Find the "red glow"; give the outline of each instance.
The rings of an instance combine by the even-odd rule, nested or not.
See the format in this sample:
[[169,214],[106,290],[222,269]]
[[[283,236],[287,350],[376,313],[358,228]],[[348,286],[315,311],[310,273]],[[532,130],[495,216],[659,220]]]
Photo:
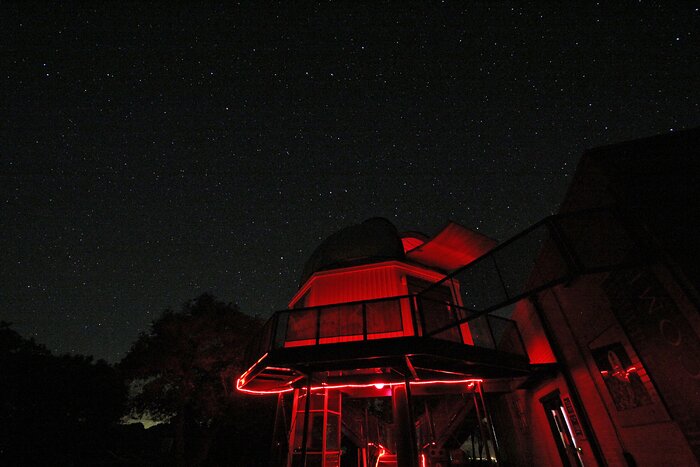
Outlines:
[[288,340],[284,342],[284,346],[287,347],[311,346],[316,344],[316,340],[314,339],[303,339],[305,340],[300,340],[290,341]]
[[386,453],[386,451],[385,449],[381,449],[379,456],[378,455],[377,460],[375,466],[376,467],[378,467],[381,459]]
[[422,452],[420,456],[421,458],[421,467],[427,467],[427,463],[425,454],[423,453]]
[[[473,379],[455,380],[436,380],[416,381],[410,382],[411,385],[442,384],[468,383],[467,386],[470,389],[474,387],[474,383],[482,383],[484,379],[479,379],[471,378]],[[402,384],[401,382],[396,384]]]
[[607,377],[609,376],[617,378],[621,380],[628,380],[631,373],[637,372],[637,368],[635,366],[631,366],[625,370],[626,369],[619,369],[611,373],[607,370],[601,370],[600,372],[603,377]]
[[384,446],[379,443],[371,443],[371,442],[367,444],[370,446],[376,446],[380,451],[375,464],[375,467],[378,467],[381,459],[384,455],[386,455],[388,451]]
[[453,270],[470,262],[486,253],[496,245],[496,241],[453,222],[450,222],[441,232],[423,244],[407,252],[408,259],[422,264],[447,270]]
[[425,243],[425,241],[421,239],[414,237],[403,237],[401,240],[404,248],[404,252],[407,252]]
[[[251,390],[243,388],[243,386],[246,382],[246,378],[257,365],[269,355],[266,353],[262,356],[237,379],[235,385],[237,390],[241,392],[252,394],[276,394],[290,392],[295,388],[291,388],[280,389],[272,391],[267,391]],[[273,367],[267,367],[267,369],[286,371],[293,371],[287,368]],[[295,381],[291,381],[286,384],[290,385]]]
[[[348,384],[330,385],[323,383],[319,386],[312,386],[311,389],[313,391],[329,389],[351,389],[368,388],[373,387],[378,389],[382,389],[387,386],[392,387],[403,385],[403,382],[394,382],[390,383],[377,383],[355,384]],[[482,383],[483,379],[465,379],[461,380],[436,380],[414,381],[409,382],[410,385],[428,385],[451,384],[462,384],[466,383],[467,389],[473,389],[476,383]],[[289,388],[273,390],[250,390],[241,387],[240,377],[236,384],[236,389],[241,392],[252,394],[265,395],[284,393],[292,391],[294,388]]]
[[237,383],[237,388],[239,381],[241,386],[245,383],[245,379],[255,366],[259,363],[265,358],[266,358],[268,354],[267,352],[259,358],[250,368],[239,377]]
[[[249,394],[258,395],[268,395],[284,393],[292,392],[295,388],[291,388],[272,390],[251,390],[239,387],[237,382],[236,389],[241,392]],[[312,388],[313,391],[318,388]]]
[[[289,303],[290,309],[298,304],[307,307],[335,304],[404,295],[408,293],[405,282],[401,279],[408,275],[420,278],[429,282],[436,282],[444,278],[444,274],[422,267],[397,261],[386,262],[360,265],[314,273],[298,291]],[[298,302],[303,299],[303,304]]]
[[515,309],[511,317],[517,324],[526,348],[530,363],[537,364],[552,363],[556,362],[552,349],[545,335],[538,317],[535,310],[529,300],[522,300],[516,303]]

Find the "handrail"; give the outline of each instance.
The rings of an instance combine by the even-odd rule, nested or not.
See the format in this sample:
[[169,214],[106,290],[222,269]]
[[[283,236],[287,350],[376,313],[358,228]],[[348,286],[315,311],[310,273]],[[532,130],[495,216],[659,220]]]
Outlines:
[[[500,244],[470,263],[455,270],[417,294],[426,295],[435,289],[455,281],[462,291],[482,291],[487,284],[488,302],[480,307],[474,306],[470,310],[477,315],[462,319],[462,324],[480,316],[490,314],[557,285],[569,283],[581,275],[603,272],[640,264],[638,241],[635,234],[620,218],[619,214],[612,206],[589,209],[559,214],[547,217]],[[599,227],[595,238],[585,237],[583,230],[594,224]],[[520,262],[521,276],[504,280],[503,273],[518,273],[516,262]],[[575,241],[580,238],[586,238],[585,247]],[[453,326],[449,325],[433,332],[440,333]],[[499,263],[499,257],[506,257],[508,264]],[[587,221],[580,226],[570,225],[583,220]],[[469,296],[463,296],[463,302],[467,303]]]
[[[474,345],[526,356],[525,346],[515,321],[492,314],[497,310],[502,309],[557,285],[569,283],[580,275],[607,271],[639,264],[638,241],[635,234],[620,219],[619,213],[608,206],[546,217],[465,266],[457,269],[417,294],[412,294],[275,311],[266,323],[260,337],[251,342],[248,362],[287,343],[289,317],[315,313],[313,335],[302,342],[313,341],[313,345],[320,345],[322,339],[347,338],[363,341],[369,340],[367,313],[368,305],[381,302],[408,303],[414,337],[438,339],[456,335],[448,331],[453,329],[460,333],[462,324],[471,323]],[[360,306],[361,323],[351,323],[362,328],[360,332],[351,335],[344,334],[321,336],[321,319],[324,310],[341,307],[351,308]],[[450,312],[444,314],[439,307],[429,316],[423,311],[424,303],[435,302],[428,297],[433,289],[455,283],[461,296],[452,298],[460,303],[441,302]],[[591,225],[597,227],[594,231],[586,232]],[[431,329],[432,325],[441,320],[440,325]],[[402,327],[406,325],[400,311]],[[591,239],[585,234],[597,234]],[[576,243],[580,238],[587,241]]]
[[416,294],[403,294],[405,295],[400,295],[385,297],[362,300],[358,300],[347,302],[339,302],[328,304],[313,306],[294,308],[279,310],[272,313],[282,313],[300,311],[306,311],[314,309],[325,308],[329,308],[348,305],[354,305],[366,303],[371,303],[384,301],[397,299],[410,298]]
[[[314,307],[278,310],[269,318],[258,338],[252,340],[246,356],[246,362],[253,362],[260,356],[273,350],[298,343],[304,346],[323,345],[323,341],[366,341],[374,339],[398,337],[404,336],[404,314],[401,307],[406,305],[411,316],[411,320],[414,330],[409,336],[427,339],[440,339],[457,340],[455,336],[437,336],[446,330],[455,328],[461,337],[460,327],[462,323],[455,314],[450,314],[449,310],[458,310],[463,313],[472,313],[468,309],[448,301],[441,302],[422,297],[418,294],[409,294],[383,298],[330,304]],[[493,338],[487,341],[475,340],[473,345],[525,356],[525,348],[515,321],[498,317],[505,325],[517,339],[510,338],[505,331],[499,334],[500,339]],[[379,303],[395,303],[395,327],[369,330],[367,316],[371,309],[371,305]],[[342,326],[356,327],[356,332],[348,332],[346,328],[342,328],[336,333],[327,330],[325,335],[321,330],[321,322],[324,310],[334,309],[353,308],[355,313],[361,313],[361,316],[348,314]],[[431,328],[435,317],[424,312],[423,303],[431,303],[449,311],[439,318],[450,321],[448,325],[436,331]],[[303,335],[290,339],[289,317],[304,319]],[[485,326],[491,335],[493,324],[488,320],[478,325]],[[509,337],[509,345],[501,345],[500,340]],[[467,320],[478,319],[480,315],[473,315]]]

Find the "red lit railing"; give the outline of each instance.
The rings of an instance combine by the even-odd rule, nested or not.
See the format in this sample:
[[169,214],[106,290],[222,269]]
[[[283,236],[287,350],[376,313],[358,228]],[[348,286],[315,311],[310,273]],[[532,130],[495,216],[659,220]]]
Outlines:
[[267,322],[259,338],[253,340],[248,348],[247,361],[251,363],[264,354],[277,349],[414,336],[426,339],[441,339],[526,357],[525,347],[515,322],[509,319],[488,315],[480,315],[453,303],[428,299],[418,294],[305,308],[276,311]]
[[[471,310],[471,315],[460,318],[461,322],[473,324],[477,316],[490,321],[489,327],[500,327],[497,314],[509,316],[518,303],[555,286],[569,283],[579,276],[609,271],[642,264],[649,259],[641,256],[641,242],[619,213],[610,208],[597,208],[588,210],[572,212],[547,217],[514,237],[500,244],[490,251],[467,265],[452,272],[444,278],[422,291],[419,295],[429,295],[432,290],[450,286],[464,307]],[[435,330],[436,334],[455,327],[450,323]]]
[[[252,362],[269,351],[281,348],[414,336],[422,338],[447,340],[515,355],[528,356],[515,321],[497,315],[510,316],[517,303],[556,285],[568,283],[580,275],[608,271],[637,264],[641,261],[639,240],[613,209],[601,208],[557,215],[546,218],[467,265],[455,271],[418,294],[308,308],[277,311],[269,320],[261,337],[252,341],[247,360]],[[429,298],[440,288],[450,288],[452,297],[461,305]]]
[[597,208],[589,210],[566,213],[548,217],[499,245],[467,265],[454,271],[425,290],[421,294],[454,283],[459,284],[459,301],[466,307],[478,313],[492,313],[554,286],[567,283],[582,275],[603,272],[633,266],[646,261],[640,255],[640,240],[617,212],[610,208]]

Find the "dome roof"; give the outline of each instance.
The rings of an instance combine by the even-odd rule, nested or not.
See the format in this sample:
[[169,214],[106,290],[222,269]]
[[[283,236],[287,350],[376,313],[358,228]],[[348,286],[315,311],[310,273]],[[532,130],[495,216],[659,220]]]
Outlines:
[[330,269],[378,261],[395,260],[405,260],[405,255],[401,238],[395,226],[385,218],[371,218],[359,224],[347,227],[331,235],[318,246],[305,264],[301,280],[302,285],[314,272]]

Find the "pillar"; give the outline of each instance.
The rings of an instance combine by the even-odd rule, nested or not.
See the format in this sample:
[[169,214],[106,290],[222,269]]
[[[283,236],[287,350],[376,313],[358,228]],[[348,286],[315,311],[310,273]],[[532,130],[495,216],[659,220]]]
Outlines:
[[398,465],[408,467],[418,467],[418,457],[415,438],[415,428],[411,411],[411,404],[410,389],[407,382],[403,385],[398,385],[393,387],[392,399],[393,417],[394,424],[396,428],[397,440],[397,457]]

